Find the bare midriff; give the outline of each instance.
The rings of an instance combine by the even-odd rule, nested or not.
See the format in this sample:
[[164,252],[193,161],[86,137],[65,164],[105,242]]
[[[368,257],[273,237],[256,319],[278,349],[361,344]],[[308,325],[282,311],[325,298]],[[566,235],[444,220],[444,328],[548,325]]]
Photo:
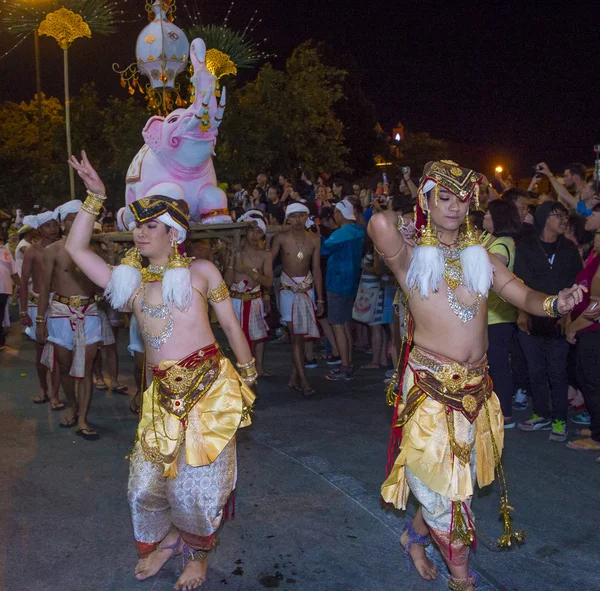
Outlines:
[[[486,353],[488,345],[487,328],[487,298],[482,298],[478,314],[470,321],[463,323],[450,307],[447,297],[447,283],[442,282],[438,291],[430,294],[429,299],[422,299],[416,291],[409,299],[410,309],[414,322],[414,333],[413,340],[414,344],[460,363],[474,363],[480,360]],[[468,305],[472,304],[475,298],[464,287],[459,287],[455,292],[462,302]]]

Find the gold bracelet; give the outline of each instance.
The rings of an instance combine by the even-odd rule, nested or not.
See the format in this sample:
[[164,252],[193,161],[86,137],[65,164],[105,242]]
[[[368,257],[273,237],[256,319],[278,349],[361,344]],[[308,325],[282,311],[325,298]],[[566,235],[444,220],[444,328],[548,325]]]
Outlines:
[[230,297],[229,290],[227,285],[224,280],[214,289],[209,289],[207,293],[207,299],[214,303],[220,303]]
[[255,358],[251,358],[251,360],[245,363],[236,362],[236,365],[237,369],[242,370],[246,370],[251,368],[255,366],[256,361]]
[[88,197],[94,198],[98,199],[102,201],[105,201],[107,197],[106,195],[103,196],[95,193],[88,189],[86,193]]
[[558,299],[558,296],[549,296],[545,298],[543,304],[543,308],[546,315],[552,318],[556,318],[560,316],[555,310],[555,303]]
[[82,204],[81,209],[95,216],[99,215],[102,208],[104,202],[95,196],[89,195],[86,199],[84,203]]

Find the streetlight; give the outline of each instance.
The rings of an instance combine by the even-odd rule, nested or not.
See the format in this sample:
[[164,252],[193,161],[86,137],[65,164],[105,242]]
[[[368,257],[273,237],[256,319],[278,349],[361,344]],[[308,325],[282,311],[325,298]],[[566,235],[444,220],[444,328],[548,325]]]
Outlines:
[[501,166],[496,166],[495,168],[495,172],[498,173],[502,173],[503,171],[503,167]]

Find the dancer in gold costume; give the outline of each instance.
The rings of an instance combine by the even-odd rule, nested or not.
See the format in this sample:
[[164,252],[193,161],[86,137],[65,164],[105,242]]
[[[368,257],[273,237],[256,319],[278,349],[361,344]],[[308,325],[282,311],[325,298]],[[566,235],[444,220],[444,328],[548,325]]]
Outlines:
[[433,540],[442,553],[450,571],[449,588],[453,591],[473,591],[476,580],[468,568],[469,547],[475,542],[475,520],[470,508],[475,479],[481,487],[490,484],[497,473],[501,488],[501,513],[506,531],[498,543],[503,547],[522,541],[525,534],[512,530],[505,482],[500,460],[503,444],[503,422],[501,410],[487,371],[487,294],[491,288],[507,301],[533,315],[564,316],[582,297],[582,287],[574,286],[554,296],[547,296],[528,288],[514,277],[499,260],[485,251],[468,222],[469,203],[477,201],[482,175],[449,161],[427,163],[419,188],[416,222],[418,239],[414,227],[390,211],[374,215],[367,228],[376,246],[397,278],[410,309],[406,327],[408,336],[400,366],[400,392],[388,391],[388,401],[395,409],[387,479],[382,487],[382,497],[399,509],[405,509],[410,490],[421,505],[413,521],[406,524],[400,542],[424,579],[437,577],[437,569],[425,554],[425,547]]
[[[178,186],[171,183],[158,184],[143,198],[131,204],[125,214],[126,225],[133,233],[135,248],[129,251],[119,266],[113,269],[88,247],[95,220],[105,200],[105,187],[83,152],[81,162],[72,156],[70,163],[84,181],[88,190],[87,197],[74,223],[66,248],[81,270],[105,291],[107,299],[115,309],[128,305],[132,308],[140,328],[146,351],[145,374],[151,385],[144,391],[136,442],[131,458],[128,497],[140,560],[134,572],[140,581],[156,574],[171,557],[183,553],[185,567],[175,586],[179,590],[197,589],[206,579],[207,559],[215,541],[215,535],[226,514],[227,504],[235,486],[237,473],[235,439],[237,429],[249,424],[254,395],[250,387],[256,379],[256,368],[246,338],[235,316],[228,289],[216,267],[210,261],[189,259],[180,249],[189,231],[189,209]],[[211,330],[208,312],[210,302],[237,359],[237,371],[221,351]],[[150,264],[142,268],[142,257],[146,257]]]

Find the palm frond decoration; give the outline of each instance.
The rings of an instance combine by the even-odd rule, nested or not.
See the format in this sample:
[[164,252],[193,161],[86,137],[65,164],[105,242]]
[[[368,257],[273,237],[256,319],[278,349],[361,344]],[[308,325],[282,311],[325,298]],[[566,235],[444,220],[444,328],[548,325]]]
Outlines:
[[218,25],[211,24],[207,25],[197,25],[191,28],[187,31],[189,39],[193,39],[199,37],[203,39],[206,45],[207,50],[216,49],[225,54],[230,58],[238,69],[243,68],[251,68],[255,66],[263,56],[257,44],[246,36],[246,31],[243,33],[239,33],[231,29],[225,25]]
[[122,22],[126,12],[125,7],[129,0],[1,0],[0,7],[0,28],[19,38],[25,37],[37,29],[47,14],[64,7],[80,15],[90,28],[92,32],[101,35],[109,35],[115,32],[118,23]]

